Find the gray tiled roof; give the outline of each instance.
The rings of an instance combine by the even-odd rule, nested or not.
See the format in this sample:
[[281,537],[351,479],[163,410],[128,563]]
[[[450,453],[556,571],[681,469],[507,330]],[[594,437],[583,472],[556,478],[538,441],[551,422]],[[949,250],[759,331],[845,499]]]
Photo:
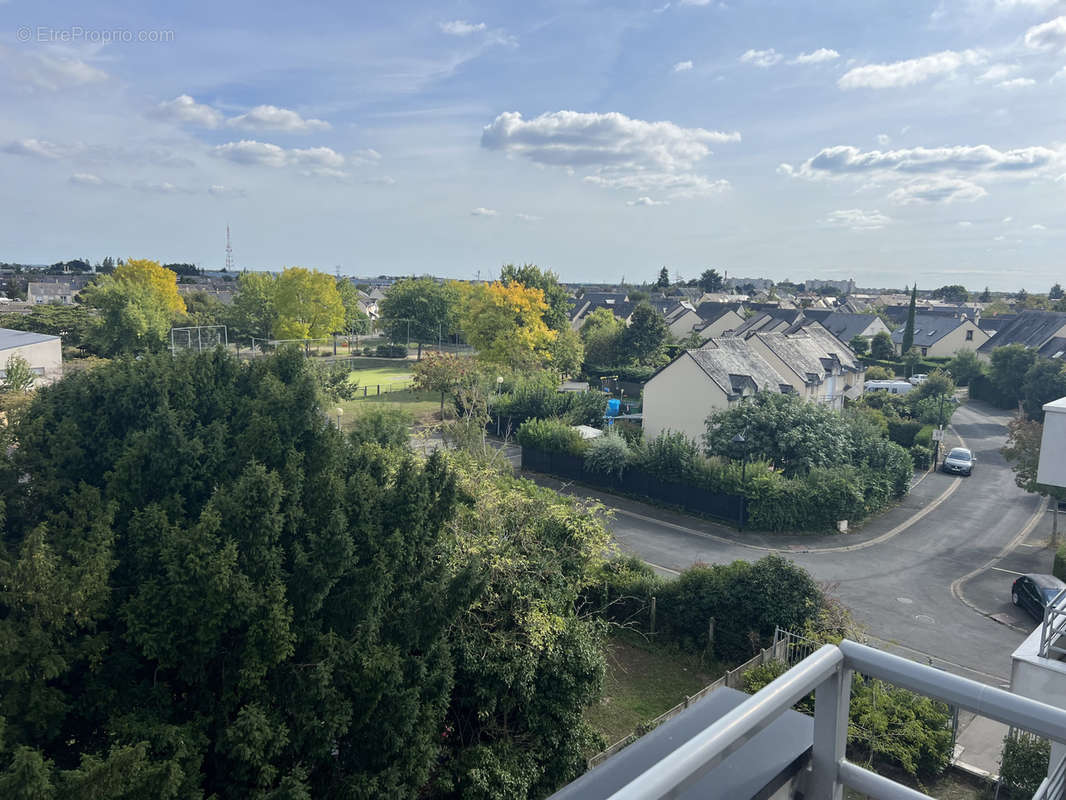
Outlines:
[[[961,319],[946,315],[921,313],[915,315],[914,334],[914,346],[918,347],[929,346],[939,341],[945,336],[966,322],[966,319]],[[894,344],[901,344],[906,324],[904,323],[892,331],[891,337]]]
[[[827,331],[844,343],[849,343],[854,336],[859,335],[878,319],[874,314],[854,314],[834,311],[823,318],[818,320]],[[806,316],[810,316],[810,312],[806,312]]]
[[737,393],[734,377],[750,378],[757,390],[781,391],[781,387],[790,385],[770,364],[751,348],[745,340],[737,338],[711,338],[700,350],[690,350],[685,352],[728,396]]
[[1020,344],[1033,348],[1041,348],[1066,325],[1066,313],[1027,310],[1020,313],[1017,318],[1002,328],[990,339],[978,348],[978,352],[988,353],[997,347],[1012,344]]

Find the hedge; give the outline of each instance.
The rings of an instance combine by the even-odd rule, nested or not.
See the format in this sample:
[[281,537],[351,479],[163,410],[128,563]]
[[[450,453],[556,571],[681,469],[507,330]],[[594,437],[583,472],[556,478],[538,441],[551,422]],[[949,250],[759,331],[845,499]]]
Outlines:
[[1062,544],[1058,548],[1055,555],[1053,565],[1053,575],[1061,580],[1066,581],[1066,544]]
[[[906,365],[900,360],[889,360],[875,359],[869,356],[861,356],[860,361],[866,366],[882,366],[898,376],[905,375]],[[937,369],[941,369],[952,359],[935,357],[927,357],[920,360],[915,366],[912,374],[932,372]]]
[[889,440],[905,448],[909,448],[915,443],[915,439],[922,427],[921,423],[915,420],[907,419],[890,419],[888,421],[888,434]]
[[403,345],[389,344],[381,344],[376,347],[375,353],[378,358],[406,358],[408,351],[407,347]]
[[982,401],[1001,409],[1013,409],[1017,406],[1016,402],[999,391],[987,375],[978,375],[971,380],[968,387],[968,398]]

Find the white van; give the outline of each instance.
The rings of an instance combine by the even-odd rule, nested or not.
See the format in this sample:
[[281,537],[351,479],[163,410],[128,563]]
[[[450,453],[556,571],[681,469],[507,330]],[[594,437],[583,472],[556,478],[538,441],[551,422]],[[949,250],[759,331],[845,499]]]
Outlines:
[[864,391],[886,391],[891,394],[901,395],[905,394],[915,388],[910,382],[902,380],[869,380],[864,383]]

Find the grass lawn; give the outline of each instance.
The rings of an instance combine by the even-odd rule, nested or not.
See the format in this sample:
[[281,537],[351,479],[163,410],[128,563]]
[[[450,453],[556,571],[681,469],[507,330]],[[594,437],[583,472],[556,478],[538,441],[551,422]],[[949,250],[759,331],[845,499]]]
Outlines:
[[357,382],[361,386],[375,386],[379,384],[383,385],[410,380],[411,372],[409,364],[402,363],[395,366],[377,367],[366,369],[360,369],[352,371],[349,380]]
[[616,635],[608,643],[607,669],[603,698],[598,705],[587,710],[584,717],[612,744],[630,734],[640,725],[653,719],[716,680],[720,675],[714,667],[705,668],[692,656]]
[[[439,394],[415,391],[408,389],[389,391],[411,380],[410,362],[402,362],[395,365],[382,366],[353,370],[348,380],[358,383],[360,395],[355,398],[338,404],[344,411],[341,422],[342,428],[349,428],[352,420],[365,410],[383,405],[401,407],[410,412],[417,423],[439,422],[440,402]],[[366,398],[361,395],[362,387],[366,387],[368,392]]]

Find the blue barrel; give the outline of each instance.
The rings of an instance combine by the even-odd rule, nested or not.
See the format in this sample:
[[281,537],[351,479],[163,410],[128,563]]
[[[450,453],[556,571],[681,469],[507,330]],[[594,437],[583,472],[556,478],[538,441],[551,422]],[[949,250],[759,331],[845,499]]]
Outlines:
[[607,405],[607,409],[606,416],[613,417],[618,415],[620,410],[620,400],[617,398],[609,398]]

